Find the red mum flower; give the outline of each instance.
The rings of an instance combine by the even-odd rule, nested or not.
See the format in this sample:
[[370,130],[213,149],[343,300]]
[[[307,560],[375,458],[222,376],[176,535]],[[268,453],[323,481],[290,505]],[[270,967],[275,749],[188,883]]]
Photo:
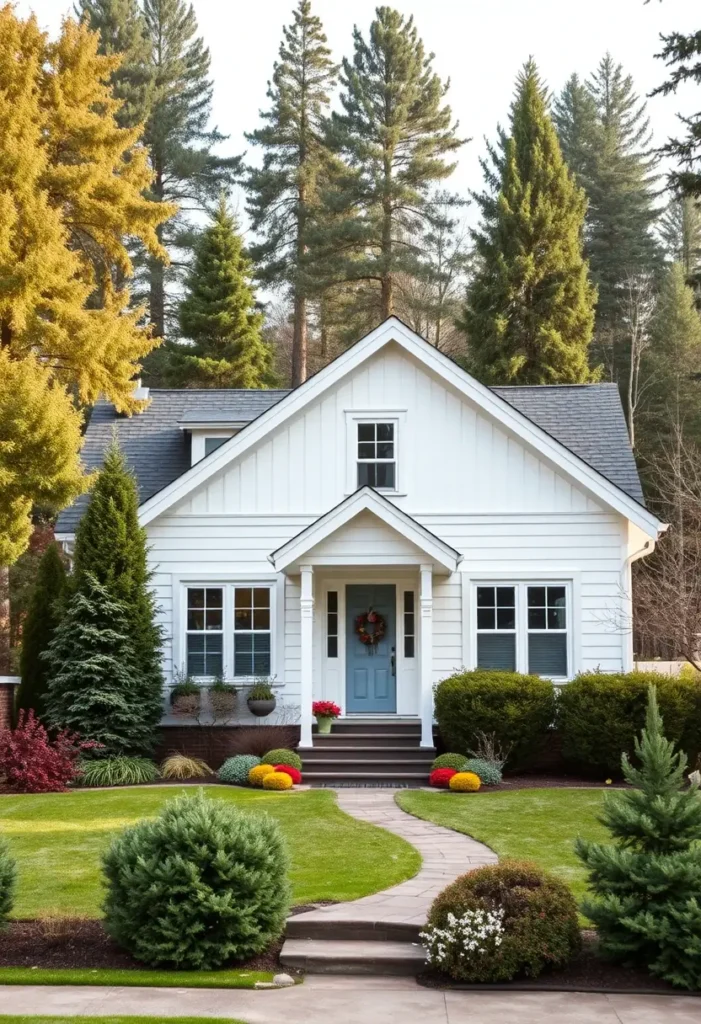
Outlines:
[[287,774],[291,778],[293,785],[301,784],[302,780],[301,772],[292,766],[282,764],[274,767],[275,772],[279,772]]
[[450,779],[457,773],[455,769],[451,768],[439,768],[432,771],[429,776],[429,781],[430,785],[439,788],[449,788]]

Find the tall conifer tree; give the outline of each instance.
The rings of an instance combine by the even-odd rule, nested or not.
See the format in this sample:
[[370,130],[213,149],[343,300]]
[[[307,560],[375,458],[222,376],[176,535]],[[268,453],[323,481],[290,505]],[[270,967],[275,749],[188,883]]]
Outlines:
[[587,200],[565,165],[554,127],[548,114],[545,90],[532,59],[518,76],[516,94],[511,108],[509,136],[501,130],[498,148],[491,150],[491,160],[482,164],[490,191],[475,196],[482,213],[482,227],[474,234],[478,267],[469,293],[464,318],[469,344],[471,370],[488,384],[532,384],[583,383],[592,379],[587,356],[593,328],[595,292],[589,280],[587,262],[583,259],[581,236]]
[[135,480],[115,439],[107,450],[102,468],[92,490],[89,503],[77,529],[74,556],[73,590],[77,592],[85,592],[89,600],[94,581],[105,590],[110,599],[122,606],[128,634],[136,658],[135,667],[144,722],[150,731],[156,728],[162,713],[163,679],[161,669],[162,630],[155,620],[156,608],[154,595],[150,587],[151,574],[147,562],[146,532],[138,522],[139,499]]
[[34,710],[38,717],[44,718],[46,711],[46,701],[48,682],[48,666],[43,654],[48,648],[61,618],[67,585],[66,573],[63,559],[57,544],[53,542],[46,550],[39,563],[26,617],[22,629],[22,646],[20,658],[21,683],[17,693],[17,709]]
[[[680,118],[687,132],[684,137],[670,139],[664,150],[666,154],[675,158],[680,164],[670,175],[670,184],[684,195],[701,199],[701,111],[697,110],[689,116]],[[663,49],[657,56],[671,69],[669,77],[652,95],[674,93],[680,85],[687,83],[701,84],[701,30],[687,34],[677,32],[662,36]]]
[[313,261],[312,228],[318,219],[320,182],[327,176],[331,159],[324,135],[324,123],[337,70],[332,60],[320,19],[311,13],[310,0],[300,0],[291,26],[283,28],[283,39],[268,92],[271,107],[261,115],[265,125],[246,136],[248,141],[263,148],[263,166],[248,169],[248,209],[253,230],[263,235],[262,242],[251,249],[261,280],[272,285],[286,284],[291,292],[293,303],[292,383],[295,387],[307,377],[308,302],[311,289],[309,262]]
[[677,196],[672,199],[660,221],[659,227],[660,233],[667,257],[683,267],[687,280],[697,291],[701,291],[701,201],[689,196]]
[[355,27],[353,60],[343,59],[341,104],[344,110],[332,114],[328,140],[346,167],[336,175],[326,197],[330,215],[322,229],[324,267],[332,280],[363,283],[358,295],[369,317],[376,323],[395,312],[397,277],[403,273],[414,273],[418,270],[420,250],[416,240],[430,219],[430,188],[451,174],[455,165],[447,159],[461,146],[449,106],[443,102],[449,85],[442,83],[432,68],[433,54],[427,54],[413,22],[387,6],[379,6],[367,40]]
[[212,222],[203,233],[196,248],[195,259],[186,284],[187,292],[180,306],[181,333],[194,344],[179,347],[172,357],[171,381],[179,386],[229,388],[259,388],[271,385],[272,357],[270,349],[261,338],[263,314],[255,308],[255,296],[251,282],[252,264],[245,254],[242,238],[222,196]]

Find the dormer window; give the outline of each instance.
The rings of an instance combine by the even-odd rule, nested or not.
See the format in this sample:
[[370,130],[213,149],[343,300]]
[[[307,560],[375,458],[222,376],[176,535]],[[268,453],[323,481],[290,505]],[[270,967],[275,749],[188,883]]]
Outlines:
[[204,441],[204,455],[208,456],[228,440],[228,436],[205,436]]
[[357,422],[357,487],[367,485],[379,489],[395,490],[396,486],[396,449],[395,422]]

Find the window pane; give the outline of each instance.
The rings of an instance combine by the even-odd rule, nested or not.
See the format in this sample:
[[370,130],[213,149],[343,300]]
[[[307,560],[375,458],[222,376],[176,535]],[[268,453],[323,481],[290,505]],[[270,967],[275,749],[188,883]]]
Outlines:
[[529,635],[529,672],[534,674],[563,677],[567,675],[567,636],[563,633],[541,633]]
[[529,629],[546,629],[546,612],[545,608],[535,608],[529,607],[528,612],[528,625]]
[[375,438],[375,424],[371,423],[360,423],[358,426],[358,441],[370,441],[374,442]]
[[195,676],[212,676],[221,675],[223,664],[222,651],[223,647],[221,634],[196,634],[187,636],[187,656],[188,674]]
[[404,640],[404,656],[407,658],[413,658],[415,655],[415,638],[412,636],[406,636]]
[[414,612],[414,591],[404,591],[404,608],[405,612]]
[[252,607],[252,588],[237,588],[235,590],[235,609],[244,608],[248,609]]
[[563,607],[549,607],[547,611],[547,623],[548,629],[566,629],[566,609]]
[[515,634],[495,634],[479,634],[477,640],[477,663],[479,668],[488,668],[509,671],[515,671],[516,662],[515,658],[516,644]]
[[477,587],[477,603],[478,607],[493,607],[495,602],[495,588],[491,587]]
[[555,606],[564,607],[566,603],[566,587],[547,587],[548,606]]
[[338,658],[338,636],[329,636],[327,639],[327,657],[332,658]]
[[374,464],[368,463],[358,463],[357,467],[358,473],[358,486],[374,486],[375,477],[374,472],[375,467]]
[[203,635],[189,635],[187,638],[187,673],[191,676],[201,676],[205,674],[204,669],[204,645],[205,639]]
[[376,466],[376,487],[393,488],[395,485],[395,463],[378,463]]
[[338,617],[337,613],[333,613],[329,612],[327,616],[327,631],[329,635],[338,635]]
[[390,442],[382,442],[377,444],[377,453],[376,457],[380,459],[394,459],[394,444]]
[[204,596],[204,589],[198,588],[188,588],[188,607],[193,608],[203,608],[205,603]]
[[206,602],[207,608],[223,608],[223,592],[221,588],[208,588],[206,591]]
[[271,670],[270,647],[270,634],[258,634],[253,636],[253,647],[254,651],[253,656],[253,674],[257,676],[265,676],[269,675]]
[[415,618],[413,613],[406,613],[404,617],[404,627],[405,633],[411,635],[415,635]]
[[478,608],[477,613],[477,628],[481,630],[486,629],[493,630],[495,627],[495,614],[494,609],[488,608]]
[[234,626],[235,630],[248,630],[252,629],[252,611],[249,609],[238,609],[235,611],[234,622]]
[[499,607],[515,607],[515,587],[498,587],[496,590],[496,602]]
[[338,608],[338,592],[334,591],[329,591],[327,597],[327,604],[329,612],[337,612]]
[[363,442],[358,444],[358,458],[363,459],[374,459],[376,456],[376,447],[374,443]]
[[205,457],[217,449],[229,439],[226,437],[205,437],[204,443]]
[[270,634],[251,634],[236,635],[235,641],[234,662],[234,676],[270,675]]
[[515,608],[499,608],[497,611],[497,629],[515,629]]
[[212,609],[208,608],[206,612],[206,630],[222,630],[222,609]]
[[205,614],[203,610],[189,610],[187,618],[187,630],[204,630],[204,618]]
[[394,437],[394,424],[390,423],[379,423],[377,426],[377,441],[393,441]]
[[546,587],[528,587],[528,604],[529,608],[534,607],[544,607],[546,604]]
[[270,589],[266,587],[267,588],[255,588],[253,591],[253,607],[259,609],[270,609]]
[[255,609],[253,613],[253,629],[258,630],[270,630],[270,611],[267,609]]

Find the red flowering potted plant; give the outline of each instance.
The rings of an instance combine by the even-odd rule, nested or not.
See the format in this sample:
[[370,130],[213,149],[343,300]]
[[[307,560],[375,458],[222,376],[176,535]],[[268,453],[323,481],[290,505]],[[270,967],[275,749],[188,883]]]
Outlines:
[[315,701],[312,705],[312,711],[317,721],[318,733],[323,735],[331,732],[332,723],[341,713],[341,709],[338,705],[331,701]]

